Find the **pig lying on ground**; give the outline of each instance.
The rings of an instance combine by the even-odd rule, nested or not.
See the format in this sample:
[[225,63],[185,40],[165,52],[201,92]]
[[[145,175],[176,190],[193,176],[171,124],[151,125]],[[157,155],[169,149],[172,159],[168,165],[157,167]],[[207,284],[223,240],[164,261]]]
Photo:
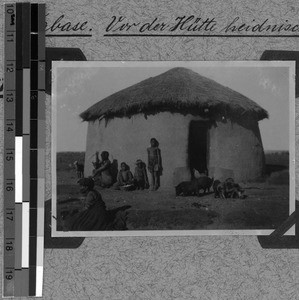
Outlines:
[[184,195],[183,196],[199,195],[197,180],[195,179],[191,181],[186,181],[182,182],[175,187],[176,192],[176,196]]
[[190,181],[186,181],[182,182],[178,185],[175,188],[176,192],[176,196],[182,195],[185,196],[195,195],[199,196],[201,194],[199,193],[201,189],[202,189],[205,195],[206,191],[210,191],[210,187],[212,186],[213,181],[214,180],[206,176],[198,178],[197,178],[196,178]]
[[207,191],[210,192],[210,189],[213,183],[214,179],[215,178],[211,178],[207,176],[202,176],[204,177],[201,177],[197,179],[199,187],[199,191],[201,189],[203,189],[204,193],[205,195]]
[[230,198],[244,198],[244,194],[243,196],[244,191],[240,186],[239,184],[235,183],[233,179],[231,178],[229,178],[224,181],[226,182],[221,182],[218,180],[214,181],[213,187],[214,195],[215,198],[219,198],[219,197],[223,199]]

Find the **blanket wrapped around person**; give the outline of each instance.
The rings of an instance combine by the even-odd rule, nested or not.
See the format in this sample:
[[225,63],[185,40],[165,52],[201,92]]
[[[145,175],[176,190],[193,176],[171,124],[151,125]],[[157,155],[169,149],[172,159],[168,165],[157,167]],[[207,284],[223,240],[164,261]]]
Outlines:
[[115,214],[110,213],[106,208],[105,202],[102,200],[102,196],[98,191],[94,189],[94,180],[91,178],[81,178],[78,182],[81,187],[80,191],[85,197],[83,204],[83,208],[75,214],[72,214],[67,223],[68,230],[73,231],[93,231],[116,230],[126,230],[126,221],[125,214],[122,210]]

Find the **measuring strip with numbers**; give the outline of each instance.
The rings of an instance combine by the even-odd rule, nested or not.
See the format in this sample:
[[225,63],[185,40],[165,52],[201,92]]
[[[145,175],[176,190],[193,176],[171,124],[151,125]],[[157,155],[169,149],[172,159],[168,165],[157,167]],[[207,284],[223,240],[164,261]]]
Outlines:
[[45,4],[33,4],[27,3],[10,3],[5,5],[5,59],[4,104],[5,123],[4,144],[4,211],[5,215],[4,222],[4,260],[3,297],[22,296],[42,296],[44,228],[44,186],[45,182],[44,173],[45,138]]

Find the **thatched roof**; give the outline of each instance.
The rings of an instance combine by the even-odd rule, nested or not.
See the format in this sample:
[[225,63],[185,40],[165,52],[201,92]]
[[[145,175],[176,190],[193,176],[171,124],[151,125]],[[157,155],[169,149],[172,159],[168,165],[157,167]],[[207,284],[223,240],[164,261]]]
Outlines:
[[130,117],[135,114],[142,113],[146,115],[155,114],[162,111],[167,111],[185,114],[202,115],[210,118],[220,114],[230,118],[241,118],[248,117],[260,120],[268,117],[268,113],[256,103],[245,96],[235,91],[201,75],[189,69],[181,68],[174,68],[157,76],[149,78],[113,94],[98,102],[79,115],[85,121],[92,121],[103,118],[108,119],[115,117]]

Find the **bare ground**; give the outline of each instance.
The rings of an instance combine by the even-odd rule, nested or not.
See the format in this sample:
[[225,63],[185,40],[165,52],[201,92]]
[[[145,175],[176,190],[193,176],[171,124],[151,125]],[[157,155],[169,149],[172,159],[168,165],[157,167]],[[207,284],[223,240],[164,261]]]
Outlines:
[[[153,192],[147,190],[141,191],[118,191],[111,189],[104,189],[96,188],[102,195],[108,210],[125,210],[127,214],[127,226],[129,230],[180,230],[207,229],[211,230],[220,229],[274,229],[288,217],[289,205],[289,185],[277,185],[266,183],[244,183],[240,185],[245,189],[246,199],[224,199],[214,198],[213,192],[199,197],[195,196],[185,197],[175,197],[175,190],[161,190]],[[70,200],[75,198],[80,199],[79,187],[76,183],[75,173],[72,171],[58,171],[57,176],[58,212],[57,210],[58,226],[61,224],[61,211],[70,211],[77,207],[80,207],[82,202]]]

